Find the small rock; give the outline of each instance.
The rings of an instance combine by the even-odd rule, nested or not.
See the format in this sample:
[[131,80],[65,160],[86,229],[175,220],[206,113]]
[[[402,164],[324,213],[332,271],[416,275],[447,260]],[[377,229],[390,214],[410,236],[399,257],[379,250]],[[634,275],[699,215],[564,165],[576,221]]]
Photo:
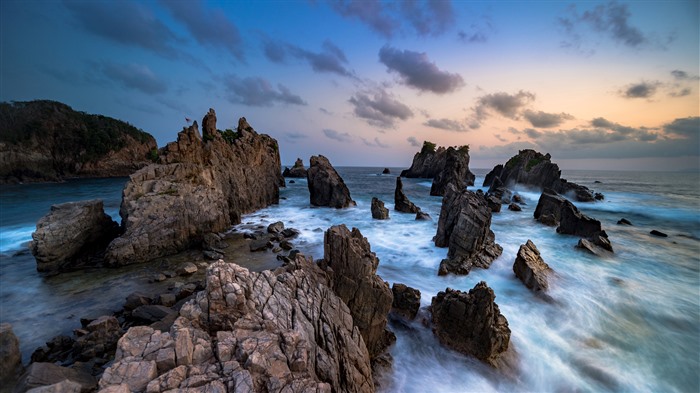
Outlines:
[[279,245],[283,250],[290,250],[294,247],[293,246],[291,242],[287,240],[284,240],[280,242]]
[[174,313],[175,311],[168,307],[161,305],[144,305],[146,306],[141,306],[132,311],[132,317],[146,322],[151,323],[156,322],[163,319],[170,314]]
[[390,174],[391,172],[389,168],[384,168],[384,171],[383,169],[382,174]]
[[273,248],[273,245],[269,240],[265,238],[266,239],[260,239],[252,240],[249,245],[249,248],[251,252],[263,251],[269,248]]
[[280,233],[286,238],[293,238],[299,235],[300,233],[300,231],[296,229],[292,228],[286,228]]
[[659,237],[668,237],[668,235],[664,233],[657,230],[653,230],[649,232],[651,233],[649,234]]
[[516,194],[512,196],[512,202],[513,202],[517,203],[522,204],[524,203],[522,197],[518,194]]
[[291,180],[287,183],[291,184],[295,184],[295,181],[293,180]]
[[223,259],[224,257],[224,255],[218,252],[214,251],[206,250],[208,251],[204,251],[203,254],[207,259],[212,260],[216,260]]
[[197,289],[197,285],[193,283],[189,283],[180,287],[176,296],[178,300],[178,301],[188,297],[192,295]]
[[167,270],[166,270],[161,273],[164,275],[168,278],[173,278],[177,276],[177,273],[173,271]]
[[167,278],[164,274],[160,273],[155,273],[149,280],[149,282],[161,282],[167,279]]
[[159,304],[166,307],[171,307],[175,304],[177,300],[175,295],[170,293],[166,293],[158,296],[158,304]]
[[617,223],[619,225],[628,225],[632,226],[633,225],[630,221],[625,218],[621,218]]
[[282,251],[282,248],[280,247],[274,247],[272,250],[272,252],[276,254]]
[[393,300],[391,312],[394,314],[399,316],[408,320],[413,320],[417,314],[420,307],[420,302],[421,294],[419,290],[412,288],[400,283],[394,283],[392,286]]
[[384,220],[389,218],[389,210],[384,206],[384,202],[375,197],[373,197],[371,201],[371,210],[372,218],[375,219]]
[[501,200],[492,195],[490,195],[486,197],[486,201],[488,206],[494,214],[501,211]]
[[12,326],[8,323],[2,323],[0,326],[0,384],[4,385],[7,384],[16,377],[22,366],[21,359],[21,353],[19,347],[19,341],[12,329]]
[[509,203],[508,209],[512,211],[522,211],[522,209],[517,203],[513,202],[510,205]]
[[150,296],[140,292],[135,292],[127,296],[126,301],[123,307],[125,311],[130,311],[140,306],[151,304],[152,300]]
[[268,233],[274,233],[272,234],[280,233],[284,230],[284,226],[283,222],[279,221],[268,225],[267,230]]
[[594,192],[594,199],[597,200],[604,200],[605,198],[603,194],[601,193],[596,192],[595,194]]
[[196,273],[198,270],[197,266],[194,263],[190,262],[186,262],[186,263],[180,266],[177,270],[178,275],[190,275]]
[[534,291],[546,290],[548,286],[547,276],[551,269],[542,258],[538,249],[532,241],[528,240],[525,244],[521,245],[518,252],[513,266],[513,270],[516,276],[522,281],[525,286]]
[[432,220],[431,216],[427,213],[420,211],[419,210],[416,214],[415,220],[430,221]]

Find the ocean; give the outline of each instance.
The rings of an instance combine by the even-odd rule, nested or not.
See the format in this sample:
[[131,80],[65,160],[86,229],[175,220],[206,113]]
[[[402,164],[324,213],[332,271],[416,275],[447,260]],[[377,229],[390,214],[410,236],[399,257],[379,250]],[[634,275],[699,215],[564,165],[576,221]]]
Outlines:
[[[302,232],[293,244],[307,255],[323,258],[323,231],[336,223],[359,228],[380,260],[378,274],[388,283],[402,283],[421,290],[421,311],[417,319],[408,325],[391,324],[398,340],[391,349],[393,369],[381,377],[381,392],[469,392],[511,391],[516,392],[607,391],[700,392],[700,194],[700,176],[696,173],[654,173],[599,171],[564,171],[561,176],[605,194],[604,202],[575,203],[581,211],[601,221],[616,252],[609,257],[597,257],[575,248],[578,237],[557,234],[554,228],[537,223],[532,216],[541,192],[524,188],[515,188],[525,201],[522,212],[503,211],[493,214],[492,229],[504,253],[487,269],[474,269],[468,276],[437,276],[438,265],[448,252],[431,243],[436,231],[442,198],[429,196],[431,182],[427,179],[403,179],[405,194],[432,217],[432,221],[415,221],[413,215],[393,211],[394,180],[402,168],[391,168],[393,175],[380,175],[382,168],[338,168],[358,206],[340,210],[310,206],[306,179],[287,179],[280,203],[245,216],[238,230],[279,221]],[[3,186],[0,192],[0,322],[11,322],[21,344],[25,364],[33,350],[57,334],[68,334],[80,325],[80,317],[94,317],[120,309],[126,296],[144,285],[153,269],[146,264],[119,269],[89,269],[48,278],[37,273],[34,260],[26,247],[37,220],[48,212],[51,204],[93,198],[104,199],[106,212],[117,220],[122,187],[126,179],[78,180],[55,184]],[[425,322],[432,297],[447,287],[467,291],[484,280],[496,293],[496,300],[512,331],[510,346],[511,367],[499,371],[440,345]],[[512,268],[518,248],[530,238],[554,272],[550,280],[549,300],[533,294],[515,277]],[[390,220],[372,220],[369,201],[376,195],[390,210]],[[477,189],[488,170],[475,170]],[[665,238],[649,235],[652,228],[670,235]],[[631,220],[633,226],[617,225],[620,218]]]

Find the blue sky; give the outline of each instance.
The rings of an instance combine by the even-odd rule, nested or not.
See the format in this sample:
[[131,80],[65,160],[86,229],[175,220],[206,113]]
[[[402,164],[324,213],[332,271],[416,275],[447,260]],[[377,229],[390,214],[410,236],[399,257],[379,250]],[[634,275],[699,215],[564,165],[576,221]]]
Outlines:
[[109,115],[129,122],[153,134],[161,146],[174,139],[188,117],[199,120],[211,106],[217,111],[219,129],[232,128],[243,115],[255,129],[278,139],[284,164],[315,154],[326,154],[334,165],[407,166],[424,139],[443,145],[471,145],[472,167],[491,167],[527,147],[550,153],[561,167],[573,169],[606,169],[674,170],[700,167],[699,36],[698,1],[575,2],[377,1],[277,1],[243,2],[221,1],[4,1],[0,5],[0,101],[51,99],[67,103],[79,111]]

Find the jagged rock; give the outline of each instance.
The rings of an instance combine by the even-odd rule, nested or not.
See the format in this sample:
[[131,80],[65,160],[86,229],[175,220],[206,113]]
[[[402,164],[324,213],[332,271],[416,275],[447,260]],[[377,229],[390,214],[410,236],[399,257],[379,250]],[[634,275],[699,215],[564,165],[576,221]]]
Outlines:
[[60,362],[72,356],[73,346],[75,344],[75,340],[71,337],[63,335],[59,335],[46,342],[46,345],[38,348],[31,354],[31,362],[46,362],[51,363]]
[[416,214],[415,220],[430,221],[432,220],[431,216],[427,213],[420,211],[419,210]]
[[0,323],[0,385],[8,385],[17,378],[22,367],[21,356],[19,345],[19,341],[12,329],[12,326],[8,323]]
[[512,202],[520,204],[525,204],[525,203],[522,198],[519,194],[516,194],[512,196]]
[[176,271],[178,275],[183,276],[187,275],[191,275],[197,272],[198,270],[197,266],[193,263],[191,262],[187,262],[178,267]]
[[594,199],[600,201],[604,200],[605,198],[603,194],[598,192],[595,192],[594,195]]
[[618,223],[616,224],[621,225],[627,225],[631,226],[633,225],[630,221],[625,218],[622,218],[616,222]]
[[392,286],[393,300],[391,313],[407,320],[413,320],[416,316],[420,307],[420,302],[421,294],[419,290],[412,288],[400,283],[394,283]]
[[251,252],[262,251],[264,251],[268,249],[273,247],[273,245],[269,238],[264,238],[260,239],[256,239],[252,240],[249,244],[249,248]]
[[490,187],[497,178],[500,183],[500,177],[504,167],[502,164],[498,164],[485,176],[484,181],[482,185],[484,187]]
[[279,243],[280,248],[288,251],[293,249],[293,244],[287,240],[284,240]]
[[140,168],[152,163],[149,154],[157,148],[156,140],[150,135],[125,122],[110,117],[79,112],[60,102],[44,100],[25,102],[0,103],[0,184],[21,182],[58,181],[69,178],[82,177],[108,177],[127,176]]
[[[410,168],[401,172],[400,176],[410,178],[434,178],[445,169],[447,158],[447,149],[443,147],[436,147],[433,143],[425,141],[420,152],[415,154]],[[468,186],[474,184],[475,175],[468,170],[469,158],[469,146],[462,146],[455,150],[461,155],[460,160],[464,163],[467,168],[464,180]]]
[[444,151],[444,164],[439,172],[434,176],[431,188],[430,195],[435,196],[443,196],[446,190],[447,184],[452,184],[459,190],[465,189],[467,185],[467,179],[471,179],[471,185],[473,185],[473,176],[469,170],[469,153],[450,147]]
[[517,203],[513,202],[509,204],[508,209],[512,211],[522,211],[522,209]]
[[300,233],[300,231],[296,229],[292,228],[285,228],[281,233],[285,238],[290,239],[288,238],[293,238],[299,235]]
[[591,237],[602,232],[601,222],[582,213],[570,202],[567,200],[561,209],[559,226],[557,228],[557,233],[574,235],[584,237]]
[[302,159],[298,157],[291,169],[285,167],[283,174],[284,177],[297,178],[307,178],[307,171],[304,167]]
[[68,380],[78,383],[81,387],[81,393],[93,391],[97,388],[97,382],[93,376],[87,371],[77,368],[71,368],[63,367],[50,363],[37,362],[30,365],[20,379],[15,387],[14,392],[24,392],[30,389],[40,387],[52,385]]
[[385,207],[383,202],[377,198],[373,196],[371,203],[371,211],[373,219],[377,219],[384,220],[389,218],[389,210]]
[[501,204],[502,206],[501,200],[496,197],[492,195],[488,195],[490,196],[486,196],[486,201],[489,208],[493,213],[497,213],[501,211]]
[[203,236],[202,245],[203,250],[208,251],[212,251],[221,253],[223,249],[228,247],[228,244],[222,240],[221,236],[215,233],[208,233]]
[[217,122],[216,114],[214,109],[210,108],[207,114],[203,117],[202,124],[202,132],[204,141],[212,140],[216,138],[221,138],[220,134],[217,130],[216,122]]
[[495,243],[495,234],[490,230],[491,218],[491,211],[484,196],[467,190],[458,191],[454,186],[448,186],[448,190],[443,198],[437,231],[434,241],[437,247],[449,247],[447,259],[441,262],[439,274],[443,275],[449,272],[457,274],[468,274],[473,266],[484,268],[488,268],[493,260],[503,253],[501,246]]
[[[596,200],[592,191],[586,187],[575,183],[569,182],[565,179],[560,179],[558,185],[556,185],[556,190],[562,194],[573,195],[576,200],[580,202],[592,202]],[[595,193],[599,195],[601,199],[604,198],[601,193]]]
[[439,292],[432,300],[431,307],[433,327],[433,331],[441,343],[453,349],[465,354],[471,355],[493,366],[498,364],[499,355],[508,349],[511,332],[506,319],[501,313],[498,306],[495,302],[495,295],[493,291],[483,280],[467,293],[447,288],[445,292]]
[[669,236],[665,233],[661,232],[657,230],[654,230],[650,231],[650,234],[654,236],[661,237],[667,237]]
[[546,225],[555,226],[559,224],[561,216],[561,209],[566,204],[567,200],[553,190],[549,189],[545,189],[542,193],[538,201],[537,207],[535,209],[534,214],[534,218]]
[[391,172],[389,168],[384,168],[384,171],[383,169],[382,174],[391,174]]
[[310,194],[310,201],[313,206],[325,206],[337,208],[343,208],[356,205],[355,201],[351,199],[350,193],[342,178],[341,178],[325,156],[320,155],[310,157],[310,166],[307,172],[308,186]]
[[397,177],[396,183],[395,194],[395,210],[400,212],[411,213],[417,213],[421,211],[421,209],[411,202],[408,198],[403,191],[403,187],[401,177]]
[[374,392],[369,355],[359,330],[353,323],[349,308],[328,286],[328,276],[309,260],[298,253],[289,264],[275,271],[253,272],[234,264],[218,260],[207,270],[207,287],[181,309],[181,315],[167,332],[156,331],[149,327],[133,327],[120,339],[114,363],[106,370],[100,382],[100,388],[105,389],[128,383],[132,391],[163,392],[172,390],[210,392],[267,391],[312,392]]
[[119,226],[109,215],[105,214],[102,200],[97,199],[85,201],[65,203],[51,206],[51,211],[37,222],[36,230],[32,235],[33,240],[31,250],[37,261],[37,270],[43,272],[58,273],[90,264],[91,260],[105,248],[108,243],[118,235]]
[[123,310],[130,311],[140,306],[145,305],[151,304],[153,300],[151,296],[137,291],[137,292],[132,293],[126,297],[126,301],[123,307]]
[[[279,187],[284,181],[280,173],[279,149],[276,141],[269,136],[257,134],[245,119],[240,118],[235,139],[215,138],[204,142],[199,134],[197,123],[183,129],[178,135],[178,141],[170,143],[160,151],[160,165],[151,165],[131,175],[124,189],[120,213],[125,234],[111,242],[104,256],[108,265],[122,265],[146,261],[174,253],[201,244],[204,234],[221,232],[240,222],[241,215],[269,205],[279,201]],[[213,116],[208,116],[207,126],[214,129]]]
[[350,230],[344,225],[330,227],[324,234],[324,255],[323,266],[328,270],[332,270],[332,278],[331,287],[348,306],[355,325],[359,328],[368,350],[371,358],[375,358],[385,350],[395,339],[394,335],[387,329],[387,315],[391,308],[393,296],[388,284],[381,279],[376,273],[379,262],[368,241],[356,227]]
[[117,342],[123,333],[118,320],[113,316],[102,316],[91,322],[86,326],[87,334],[77,338],[72,346],[73,358],[86,362],[96,358],[107,358],[116,348]]
[[534,291],[546,290],[548,286],[547,274],[552,270],[543,260],[538,249],[532,241],[528,240],[525,244],[521,245],[518,252],[513,266],[513,270],[516,276],[530,289]]
[[282,233],[284,230],[284,223],[280,221],[268,225],[267,229],[267,233],[273,233],[271,234]]

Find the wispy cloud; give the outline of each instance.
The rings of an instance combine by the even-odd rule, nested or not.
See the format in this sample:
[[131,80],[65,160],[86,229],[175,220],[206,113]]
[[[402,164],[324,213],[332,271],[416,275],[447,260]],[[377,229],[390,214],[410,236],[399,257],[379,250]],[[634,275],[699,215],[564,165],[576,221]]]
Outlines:
[[458,74],[440,70],[427,56],[427,54],[408,50],[400,50],[389,46],[385,46],[380,49],[379,58],[382,63],[387,66],[388,71],[397,73],[400,77],[403,84],[417,89],[421,91],[429,91],[438,94],[443,94],[451,92],[465,85],[463,78]]
[[230,75],[222,79],[225,86],[228,100],[233,103],[251,106],[271,106],[276,103],[295,105],[306,105],[306,103],[301,97],[290,92],[288,88],[281,84],[278,84],[276,89],[269,81],[260,77],[251,77],[241,78],[234,75]]
[[368,140],[364,138],[361,138],[362,141],[364,145],[371,147],[375,147],[382,148],[387,149],[385,148],[390,148],[390,145],[384,143],[380,141],[378,137],[375,137],[372,141]]
[[393,128],[396,120],[406,120],[414,115],[409,107],[399,101],[392,95],[385,90],[380,88],[373,89],[375,90],[359,92],[352,96],[348,101],[354,106],[354,114],[358,117],[366,120],[371,125],[383,128]]
[[452,131],[461,132],[469,130],[463,123],[459,121],[443,118],[441,119],[430,119],[423,123],[423,125],[434,128]]
[[530,123],[533,127],[542,128],[550,128],[558,126],[565,122],[565,121],[575,119],[572,115],[565,113],[548,113],[541,111],[534,111],[530,109],[523,111],[523,115]]
[[156,75],[148,66],[140,64],[123,64],[108,62],[93,63],[97,69],[102,75],[111,80],[118,83],[126,88],[138,90],[149,95],[153,95],[163,93],[168,90],[167,84]]
[[300,132],[284,132],[282,135],[284,140],[290,143],[297,143],[306,139],[308,139],[308,135],[305,134]]
[[353,136],[346,132],[342,133],[332,129],[323,129],[322,131],[323,133],[327,138],[335,140],[341,142],[351,142],[355,139],[354,138]]
[[328,39],[322,45],[321,51],[315,52],[291,44],[273,40],[269,37],[263,38],[263,51],[266,57],[272,62],[282,64],[286,63],[288,58],[294,58],[306,61],[315,72],[335,73],[342,76],[355,78],[354,73],[346,67],[348,61],[344,52],[337,46]]
[[405,0],[401,2],[401,11],[418,35],[423,36],[433,35],[434,36],[440,35],[453,26],[455,22],[455,12],[450,1],[443,0],[439,1],[434,0],[422,2],[415,0]]
[[411,136],[406,139],[409,144],[414,147],[420,147],[421,145],[415,137]]

